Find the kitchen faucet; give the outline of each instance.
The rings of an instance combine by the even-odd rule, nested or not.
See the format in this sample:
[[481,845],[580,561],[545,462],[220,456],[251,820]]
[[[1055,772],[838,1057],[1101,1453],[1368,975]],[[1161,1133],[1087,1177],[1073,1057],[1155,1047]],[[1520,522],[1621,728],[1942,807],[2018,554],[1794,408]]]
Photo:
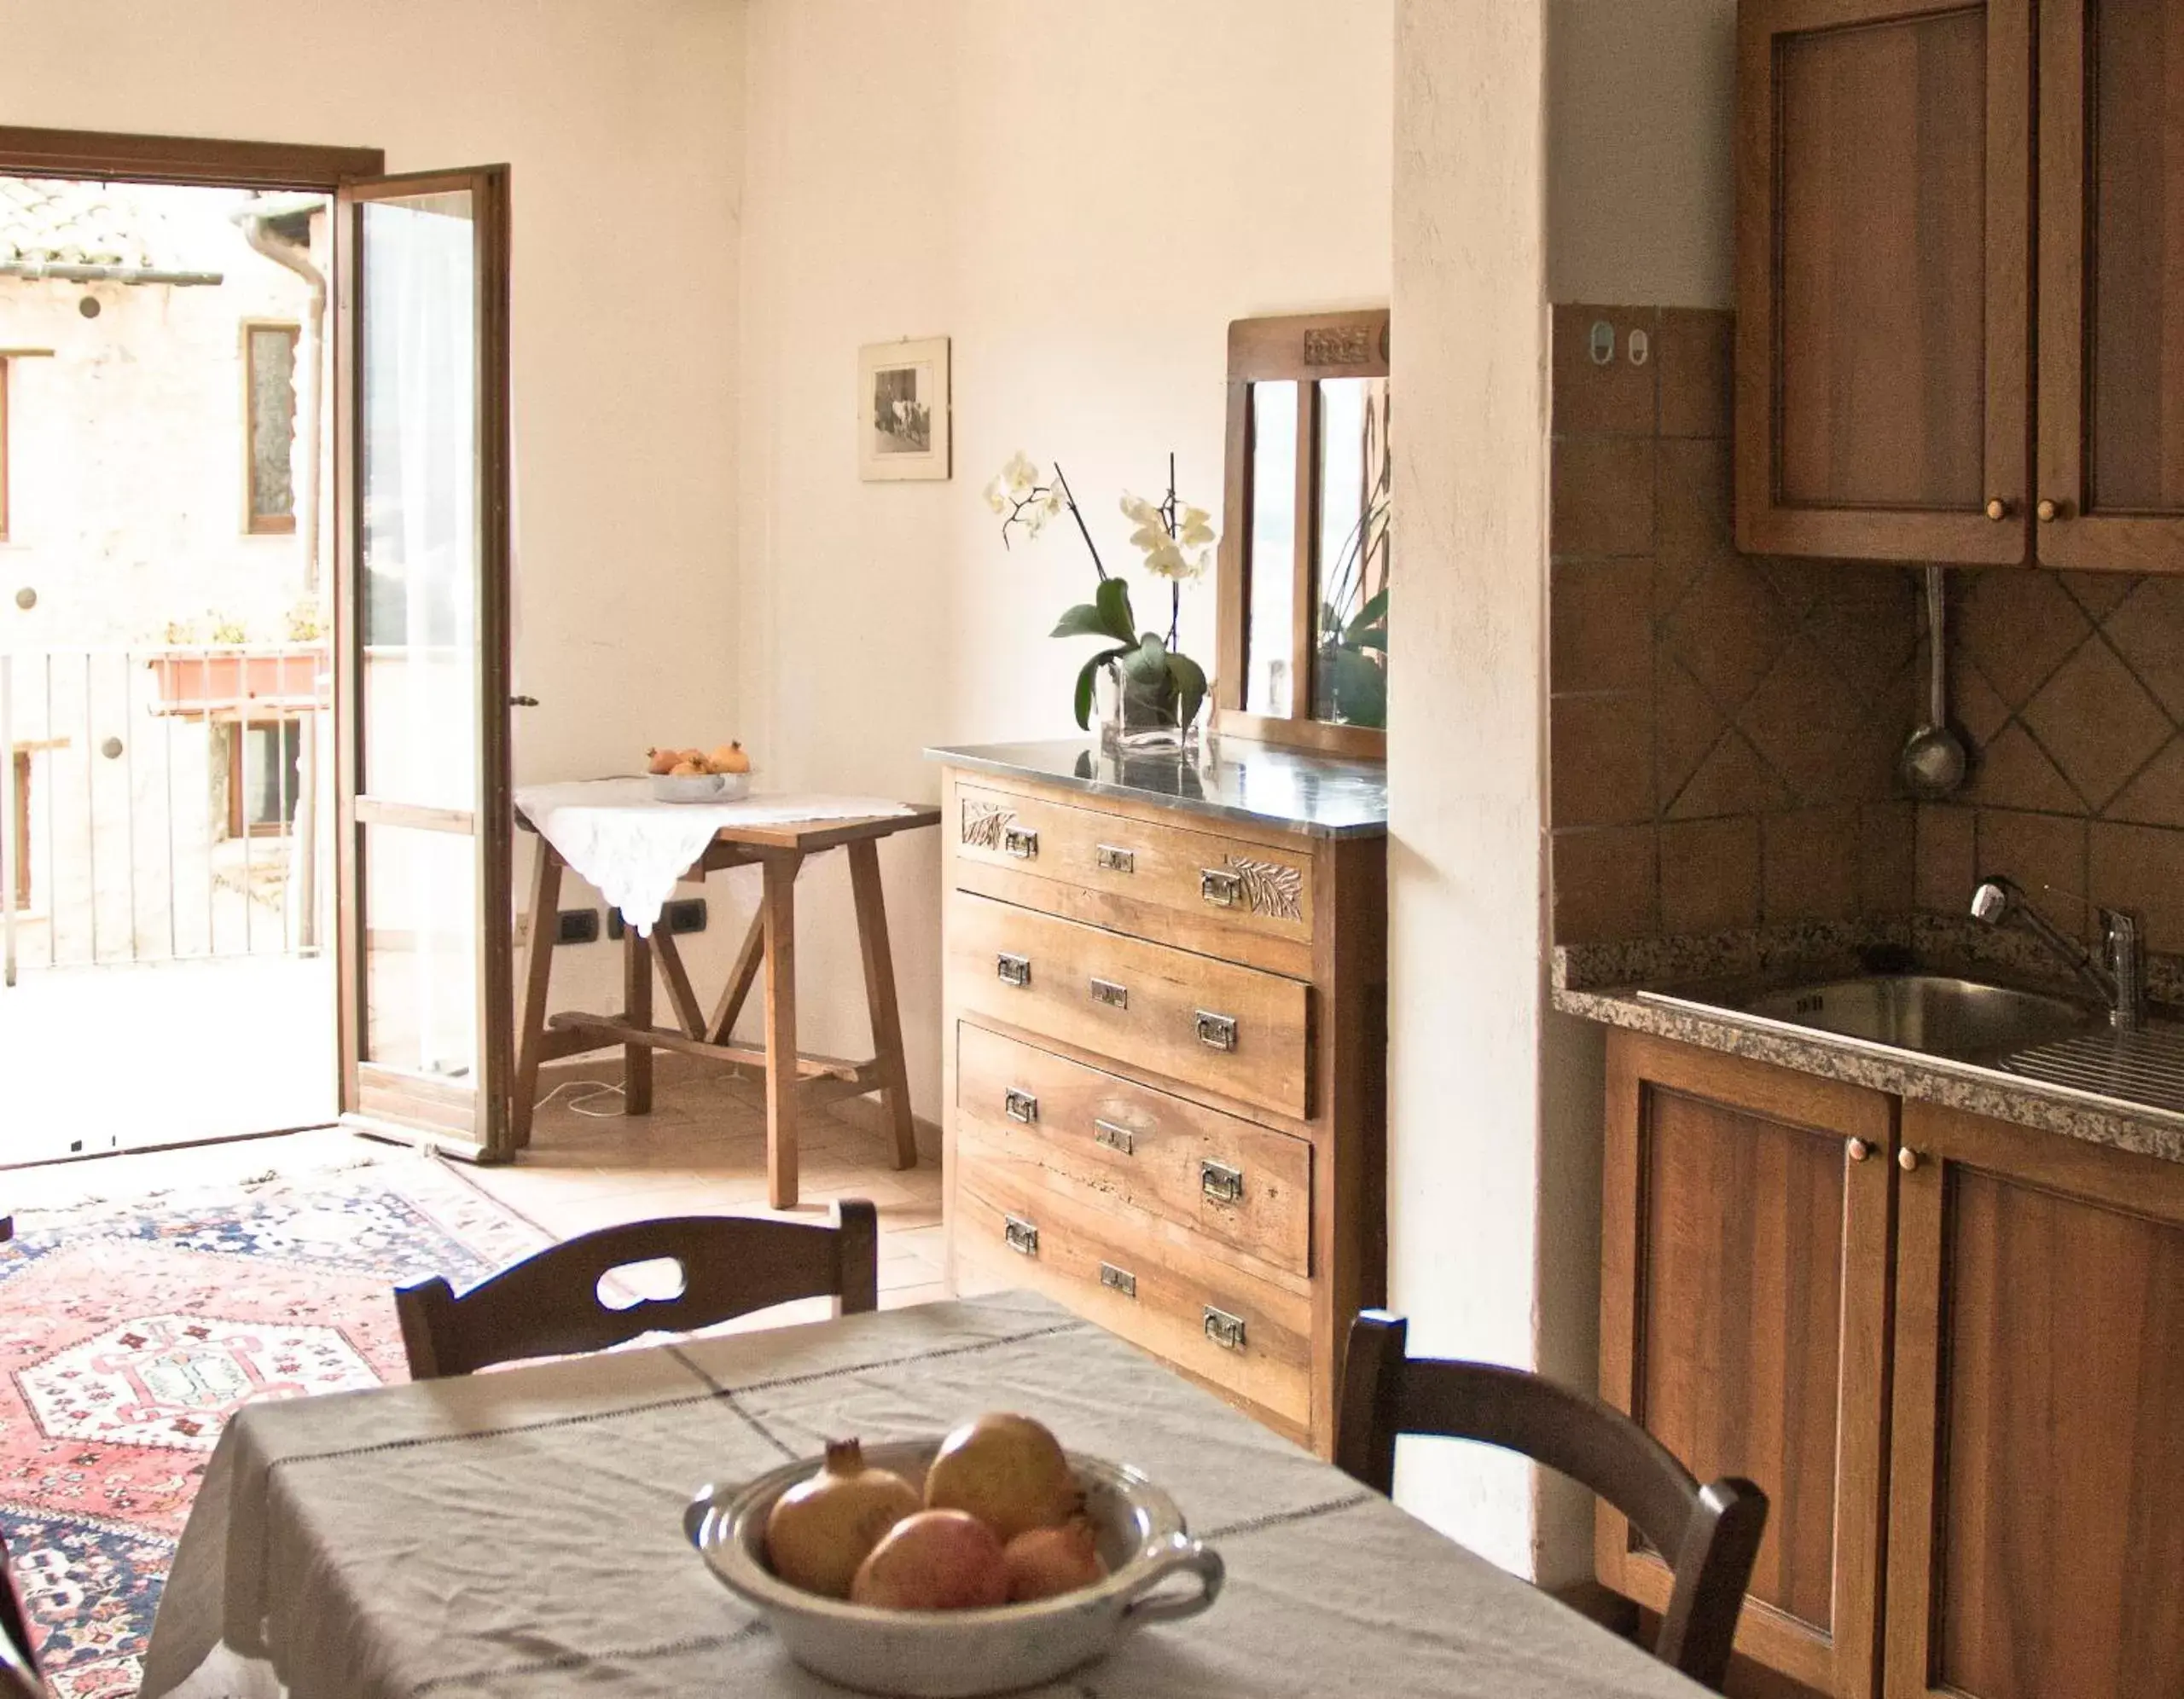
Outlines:
[[2097,961],[2085,947],[2069,937],[2043,916],[2016,882],[2004,876],[1989,876],[1979,880],[1971,899],[1971,914],[1975,920],[2000,929],[2015,919],[2072,969],[2107,1004],[2113,1029],[2133,1032],[2143,1027],[2146,1018],[2146,990],[2142,920],[2132,912],[2098,907],[2103,931],[2102,960]]

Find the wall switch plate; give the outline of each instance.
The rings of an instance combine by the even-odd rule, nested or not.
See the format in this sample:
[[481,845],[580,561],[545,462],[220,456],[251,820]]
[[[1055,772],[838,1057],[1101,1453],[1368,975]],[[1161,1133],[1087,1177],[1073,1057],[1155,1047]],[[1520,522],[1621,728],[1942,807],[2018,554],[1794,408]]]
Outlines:
[[556,942],[562,944],[579,944],[597,942],[601,935],[600,916],[595,909],[560,910],[557,916]]

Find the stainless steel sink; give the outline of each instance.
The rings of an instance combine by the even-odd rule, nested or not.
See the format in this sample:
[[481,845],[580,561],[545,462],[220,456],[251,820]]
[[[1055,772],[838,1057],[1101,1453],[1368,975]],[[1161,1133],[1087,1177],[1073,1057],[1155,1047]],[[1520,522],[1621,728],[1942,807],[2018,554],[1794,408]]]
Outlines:
[[1960,1060],[1993,1058],[2101,1026],[2103,1015],[2060,997],[1946,976],[1906,974],[1856,976],[1719,1000],[1722,1006],[1768,1019]]

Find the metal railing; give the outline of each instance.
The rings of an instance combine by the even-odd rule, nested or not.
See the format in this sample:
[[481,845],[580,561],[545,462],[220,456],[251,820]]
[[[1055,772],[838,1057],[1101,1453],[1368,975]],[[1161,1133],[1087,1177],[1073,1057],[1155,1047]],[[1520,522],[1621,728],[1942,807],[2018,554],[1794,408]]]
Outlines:
[[331,834],[322,828],[331,808],[331,660],[324,643],[52,650],[0,655],[0,924],[4,925],[5,984],[15,984],[18,966],[91,965],[311,953],[320,947]]

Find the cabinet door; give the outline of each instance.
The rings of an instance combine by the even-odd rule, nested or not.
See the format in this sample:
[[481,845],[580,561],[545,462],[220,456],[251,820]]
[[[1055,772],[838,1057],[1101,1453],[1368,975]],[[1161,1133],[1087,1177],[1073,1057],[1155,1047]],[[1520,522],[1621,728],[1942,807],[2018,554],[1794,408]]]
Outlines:
[[2044,0],[2041,25],[2041,320],[2036,545],[2042,563],[2060,567],[2184,571],[2184,12],[2170,0]]
[[2172,1699],[2184,1689],[2184,1168],[1915,1102],[1905,1105],[1900,1210],[1889,1552],[1887,1691],[1891,1699],[1942,1694],[1983,1699]]
[[[1861,1699],[1874,1691],[1879,1650],[1877,1600],[1883,1509],[1882,1464],[1892,1098],[1730,1056],[1615,1031],[1610,1035],[1603,1233],[1602,1396],[1635,1416],[1704,1481],[1729,1473],[1749,1476],[1769,1495],[1769,1518],[1736,1644],[1748,1657],[1824,1694]],[[1626,1521],[1603,1503],[1597,1521],[1596,1569],[1602,1583],[1655,1610],[1666,1605],[1672,1576],[1658,1556],[1638,1545]]]
[[1998,565],[2027,559],[2031,162],[2030,0],[1982,0],[1949,8],[1914,0],[1745,0],[1740,9],[1736,539],[1750,553]]

